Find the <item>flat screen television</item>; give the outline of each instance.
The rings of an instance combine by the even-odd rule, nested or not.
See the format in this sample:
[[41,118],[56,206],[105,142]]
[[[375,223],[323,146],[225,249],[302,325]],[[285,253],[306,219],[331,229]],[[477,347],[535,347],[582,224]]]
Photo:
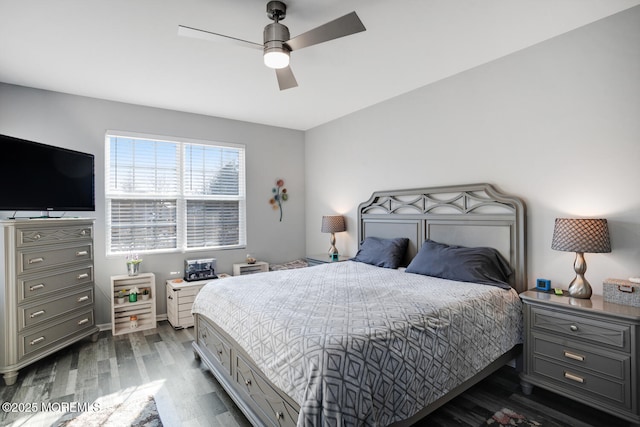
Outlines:
[[94,155],[35,142],[4,135],[0,135],[0,210],[15,211],[39,211],[43,212],[60,211],[95,211]]

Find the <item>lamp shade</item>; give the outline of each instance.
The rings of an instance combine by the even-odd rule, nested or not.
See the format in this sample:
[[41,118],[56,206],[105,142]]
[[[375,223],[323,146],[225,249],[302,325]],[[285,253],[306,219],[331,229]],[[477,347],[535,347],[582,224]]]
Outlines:
[[345,224],[344,217],[340,215],[331,215],[329,216],[323,216],[322,221],[321,232],[326,233],[331,233],[342,232],[346,230]]
[[562,251],[566,251],[586,253],[606,253],[611,252],[611,247],[607,221],[606,219],[580,219],[556,218],[552,242],[552,249]]

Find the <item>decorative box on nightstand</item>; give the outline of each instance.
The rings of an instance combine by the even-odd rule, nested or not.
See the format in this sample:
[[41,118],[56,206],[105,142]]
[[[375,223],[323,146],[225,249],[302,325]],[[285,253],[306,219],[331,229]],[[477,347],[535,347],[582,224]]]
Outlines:
[[242,275],[251,274],[269,271],[269,263],[262,261],[258,261],[252,264],[246,263],[241,263],[233,264],[233,275],[235,276]]
[[601,296],[595,295],[590,299],[578,299],[535,291],[530,291],[520,294],[524,304],[525,335],[524,354],[524,371],[521,376],[524,393],[530,394],[534,385],[550,390],[637,424],[640,420],[640,358],[640,308],[605,302]]
[[166,280],[167,315],[169,323],[176,329],[188,328],[194,325],[194,318],[191,312],[194,300],[196,296],[200,291],[204,285],[215,279],[188,282],[182,279]]

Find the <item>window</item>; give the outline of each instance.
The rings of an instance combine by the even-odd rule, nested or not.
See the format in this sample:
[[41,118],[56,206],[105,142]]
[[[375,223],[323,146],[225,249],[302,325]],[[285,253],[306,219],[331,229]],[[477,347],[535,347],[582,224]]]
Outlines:
[[107,254],[147,253],[243,247],[246,243],[245,212],[245,183],[244,146],[236,144],[209,143],[194,141],[177,141],[131,134],[106,133],[106,226]]

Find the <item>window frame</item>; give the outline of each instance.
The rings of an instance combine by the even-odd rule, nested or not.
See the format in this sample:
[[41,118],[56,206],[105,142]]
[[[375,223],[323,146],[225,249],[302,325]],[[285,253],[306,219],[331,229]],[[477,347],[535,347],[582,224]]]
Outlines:
[[[229,250],[246,248],[246,218],[247,214],[246,201],[246,145],[244,144],[157,135],[125,131],[107,130],[105,134],[105,239],[106,253],[107,257],[115,257],[129,254],[133,251],[137,254],[181,253],[217,250]],[[172,143],[177,145],[177,194],[146,194],[139,195],[128,193],[116,193],[110,190],[111,170],[111,140],[115,137]],[[147,200],[156,202],[163,200],[176,200],[176,243],[175,247],[158,249],[146,248],[138,248],[130,250],[120,250],[114,251],[113,242],[112,200]],[[238,150],[238,195],[203,195],[189,194],[185,187],[186,177],[185,152],[187,145],[193,145],[232,149]],[[187,227],[188,223],[187,212],[187,201],[238,201],[238,243],[229,245],[187,247]]]

